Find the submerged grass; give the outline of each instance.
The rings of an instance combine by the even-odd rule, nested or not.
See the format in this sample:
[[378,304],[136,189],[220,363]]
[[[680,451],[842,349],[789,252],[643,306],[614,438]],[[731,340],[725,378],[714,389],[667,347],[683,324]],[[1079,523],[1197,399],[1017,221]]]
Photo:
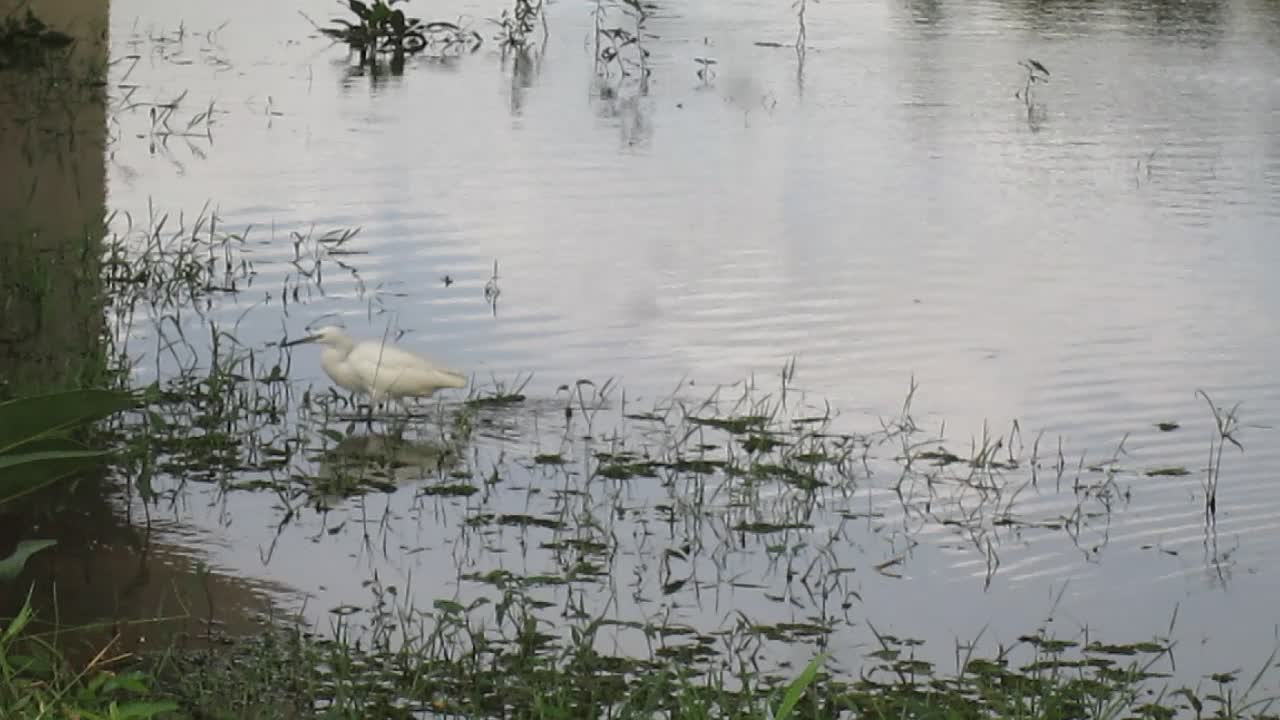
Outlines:
[[0,712],[7,718],[79,717],[86,718],[392,718],[445,717],[553,719],[566,718],[735,718],[768,720],[851,717],[883,718],[1023,718],[1030,720],[1199,717],[1268,719],[1275,702],[1258,691],[1275,654],[1252,676],[1236,672],[1210,675],[1200,687],[1158,686],[1158,664],[1171,658],[1173,648],[1167,639],[1124,645],[1056,638],[1039,631],[988,657],[976,654],[972,645],[956,645],[956,670],[946,673],[917,656],[921,642],[880,633],[860,673],[854,675],[820,651],[801,669],[768,674],[722,664],[708,646],[719,641],[673,624],[639,626],[656,644],[647,657],[603,652],[600,642],[612,626],[595,617],[572,620],[569,638],[546,632],[532,614],[538,609],[517,583],[501,581],[505,592],[499,604],[438,601],[430,613],[397,607],[396,589],[375,584],[374,626],[356,629],[340,616],[323,637],[287,623],[211,649],[112,657],[107,646],[82,668],[73,667],[48,643],[27,631],[28,609],[0,633]]

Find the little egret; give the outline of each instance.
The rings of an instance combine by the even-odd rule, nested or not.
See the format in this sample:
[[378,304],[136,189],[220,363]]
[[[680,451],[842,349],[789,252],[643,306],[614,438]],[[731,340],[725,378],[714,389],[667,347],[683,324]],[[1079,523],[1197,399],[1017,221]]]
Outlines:
[[427,359],[380,341],[355,341],[337,327],[325,325],[306,337],[283,343],[285,347],[314,341],[325,346],[321,356],[321,366],[334,383],[348,391],[369,396],[372,403],[370,409],[384,399],[400,400],[406,397],[427,398],[441,388],[463,388],[466,384],[466,378],[457,372],[438,366]]

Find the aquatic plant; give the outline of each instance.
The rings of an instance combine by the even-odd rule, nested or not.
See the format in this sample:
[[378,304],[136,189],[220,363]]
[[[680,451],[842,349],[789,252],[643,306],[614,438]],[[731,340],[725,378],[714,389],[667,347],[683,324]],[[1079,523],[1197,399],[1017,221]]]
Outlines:
[[496,39],[505,56],[507,52],[523,53],[528,51],[533,41],[531,36],[539,24],[541,24],[544,44],[548,34],[548,30],[544,9],[544,0],[515,0],[512,8],[503,10],[499,18],[489,20],[499,27]]
[[694,61],[699,67],[695,74],[704,85],[709,85],[716,74],[714,68],[717,63],[716,59],[704,57],[695,57]]
[[1218,489],[1221,473],[1222,459],[1226,444],[1230,443],[1243,453],[1244,447],[1235,436],[1239,428],[1238,411],[1241,403],[1237,403],[1228,409],[1217,406],[1205,390],[1197,390],[1196,395],[1204,399],[1212,414],[1214,421],[1214,435],[1210,440],[1209,457],[1203,487],[1205,495],[1205,522],[1212,522],[1216,517]]
[[371,4],[356,0],[348,0],[344,5],[353,13],[355,19],[333,18],[330,27],[315,26],[323,34],[348,45],[351,51],[358,53],[360,65],[374,67],[380,55],[391,55],[393,68],[402,65],[406,56],[429,51],[444,54],[478,50],[483,42],[479,34],[456,23],[440,21],[425,22],[418,18],[408,16],[396,6],[408,0],[376,0]]
[[[652,6],[640,0],[597,0],[593,11],[596,73],[607,78],[615,71],[622,78],[638,75],[642,90],[646,87],[651,70],[648,66],[649,51],[645,48],[645,42],[649,37],[646,26]],[[631,21],[624,25],[613,18],[618,14]]]
[[[1251,678],[1239,678],[1239,671],[1211,675],[1209,687],[1161,686],[1158,664],[1171,660],[1173,647],[1167,638],[1127,644],[1107,644],[1085,631],[1080,638],[1061,638],[1040,630],[1021,635],[1016,643],[989,655],[975,651],[976,642],[955,642],[956,670],[945,672],[920,656],[921,641],[877,632],[861,673],[851,673],[817,651],[801,670],[774,673],[723,664],[708,650],[717,640],[664,618],[632,623],[652,640],[648,656],[613,655],[599,647],[618,626],[569,603],[560,621],[572,627],[572,638],[560,642],[534,613],[540,604],[529,593],[532,586],[506,572],[493,574],[502,589],[498,600],[439,600],[428,613],[407,609],[400,597],[404,589],[372,580],[371,625],[360,629],[345,615],[335,620],[328,640],[286,624],[216,650],[168,654],[154,672],[159,684],[184,712],[198,716],[215,709],[224,717],[280,718],[318,715],[335,718],[447,716],[539,720],[610,717],[616,720],[739,718],[746,720],[799,720],[835,718],[1022,718],[1040,720],[1197,717],[1270,719],[1275,700],[1262,690],[1261,681],[1270,674],[1274,652]],[[750,644],[749,638],[733,636],[724,642]]]

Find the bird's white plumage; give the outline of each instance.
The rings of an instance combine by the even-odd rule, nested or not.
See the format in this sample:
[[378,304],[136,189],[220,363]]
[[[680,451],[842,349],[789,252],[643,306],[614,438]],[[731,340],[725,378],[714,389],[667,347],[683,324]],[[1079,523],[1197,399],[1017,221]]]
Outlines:
[[439,366],[428,359],[392,346],[382,341],[354,341],[338,327],[326,326],[315,331],[313,335],[286,344],[290,345],[306,342],[316,342],[326,346],[321,356],[321,365],[334,383],[350,391],[366,395],[375,403],[388,399],[397,399],[407,397],[429,397],[437,390],[445,388],[463,388],[466,384],[466,378],[458,372]]

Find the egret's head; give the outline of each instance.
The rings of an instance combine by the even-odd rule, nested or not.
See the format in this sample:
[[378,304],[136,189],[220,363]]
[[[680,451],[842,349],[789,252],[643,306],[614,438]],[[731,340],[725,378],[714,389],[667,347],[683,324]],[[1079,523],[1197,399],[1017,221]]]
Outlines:
[[284,343],[285,347],[304,343],[315,342],[331,347],[343,347],[351,345],[351,341],[341,328],[334,326],[323,326],[313,331],[310,335]]

